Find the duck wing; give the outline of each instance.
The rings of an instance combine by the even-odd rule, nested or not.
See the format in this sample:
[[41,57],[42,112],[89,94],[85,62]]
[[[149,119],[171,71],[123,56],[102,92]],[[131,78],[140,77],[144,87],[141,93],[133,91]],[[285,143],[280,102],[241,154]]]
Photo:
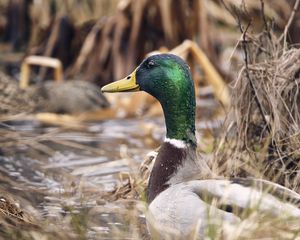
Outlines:
[[278,199],[284,202],[288,202],[291,203],[299,208],[300,208],[300,194],[297,193],[283,186],[276,183],[274,183],[264,179],[244,178],[235,178],[231,180],[232,183],[236,183],[241,185],[241,186],[253,188],[259,191],[260,191],[271,194],[272,195]]
[[300,195],[288,189],[281,186],[264,180],[256,179],[215,180],[211,179],[209,180],[197,180],[176,184],[170,187],[161,193],[151,202],[147,216],[147,222],[151,235],[156,234],[160,236],[180,236],[179,240],[184,237],[193,235],[196,231],[198,237],[203,238],[211,227],[216,229],[226,235],[234,234],[235,230],[243,225],[244,220],[252,225],[265,217],[268,219],[282,219],[293,224],[299,223],[300,215],[299,203]]
[[211,180],[191,181],[187,183],[192,189],[193,192],[197,194],[199,198],[209,204],[216,204],[213,206],[228,212],[233,212],[240,218],[246,217],[254,211],[258,211],[261,214],[275,216],[288,216],[300,218],[300,195],[293,191],[280,185],[261,179],[236,178],[231,180]]

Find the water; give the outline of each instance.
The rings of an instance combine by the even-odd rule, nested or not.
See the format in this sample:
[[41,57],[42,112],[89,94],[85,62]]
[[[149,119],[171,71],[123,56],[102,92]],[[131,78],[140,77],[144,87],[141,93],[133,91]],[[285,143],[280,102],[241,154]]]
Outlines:
[[[77,225],[86,225],[86,232],[81,233],[91,239],[95,238],[108,239],[114,238],[116,234],[129,239],[134,236],[134,225],[129,232],[128,225],[124,224],[124,216],[134,207],[130,203],[110,203],[103,200],[102,195],[112,190],[119,182],[118,173],[123,172],[137,173],[139,165],[146,153],[157,147],[163,135],[162,119],[151,119],[143,120],[124,119],[101,122],[85,123],[84,130],[73,130],[57,127],[46,127],[32,121],[11,124],[9,122],[2,130],[15,132],[18,139],[13,146],[12,136],[9,142],[5,140],[3,134],[1,138],[3,155],[0,159],[1,190],[18,196],[16,200],[25,211],[33,212],[35,217],[54,224],[58,229],[64,225],[73,231],[72,222],[78,215],[80,220]],[[156,126],[153,132],[143,131],[150,126]],[[160,139],[156,139],[152,135],[160,135]],[[152,140],[148,141],[150,133]],[[74,231],[80,235],[80,230]],[[144,217],[140,217],[142,222]],[[124,235],[127,231],[128,236]]]
[[[23,210],[29,212],[34,218],[56,230],[63,229],[67,232],[72,232],[83,238],[96,239],[138,239],[142,236],[145,240],[149,237],[145,226],[145,221],[142,210],[142,203],[136,200],[120,200],[116,202],[110,202],[103,199],[103,195],[112,190],[119,184],[119,173],[126,172],[137,175],[139,166],[148,152],[158,147],[164,136],[165,129],[162,117],[152,118],[110,120],[102,122],[84,123],[84,127],[79,130],[45,126],[35,121],[30,121],[11,124],[9,123],[1,128],[2,137],[0,139],[3,153],[0,157],[0,173],[1,191],[12,194]],[[222,123],[217,119],[213,121],[197,121],[198,134],[203,132],[208,128],[217,128]]]

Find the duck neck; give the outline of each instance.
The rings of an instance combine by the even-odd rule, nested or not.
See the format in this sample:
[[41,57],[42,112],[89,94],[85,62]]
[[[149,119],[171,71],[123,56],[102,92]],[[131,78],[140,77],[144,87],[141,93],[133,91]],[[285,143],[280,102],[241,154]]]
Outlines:
[[166,138],[180,140],[185,142],[196,146],[195,127],[195,110],[196,104],[194,87],[192,79],[186,80],[182,80],[178,86],[173,86],[167,91],[163,95],[157,96],[157,97],[162,107],[164,114],[166,129]]
[[179,100],[177,104],[171,103],[168,102],[162,105],[163,110],[165,119],[166,131],[166,139],[172,139],[180,141],[191,144],[196,146],[195,127],[195,109],[194,111],[195,106],[193,102],[185,100],[181,101]]
[[155,87],[145,89],[160,102],[164,113],[166,129],[166,140],[162,145],[156,158],[150,177],[148,187],[148,202],[153,201],[156,196],[170,186],[182,182],[187,181],[190,177],[195,175],[195,172],[199,172],[196,162],[196,151],[197,143],[195,135],[195,107],[196,105],[194,84],[187,65],[181,64],[181,68],[175,65],[172,70],[160,75],[159,77],[152,76],[151,84]]
[[180,96],[176,98],[169,96],[170,101],[164,100],[165,101],[160,101],[164,112],[166,128],[167,130],[165,142],[161,146],[153,167],[150,177],[148,187],[148,202],[151,203],[157,195],[172,185],[185,181],[195,175],[199,173],[196,161],[196,150],[197,146],[195,134],[195,98],[194,91],[185,92],[185,90]]

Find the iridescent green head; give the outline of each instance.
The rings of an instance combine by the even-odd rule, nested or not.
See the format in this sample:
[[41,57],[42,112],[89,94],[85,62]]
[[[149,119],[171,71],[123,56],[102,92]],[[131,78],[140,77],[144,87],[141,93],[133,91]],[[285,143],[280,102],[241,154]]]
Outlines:
[[151,56],[146,59],[134,70],[132,74],[121,80],[102,87],[102,92],[112,92],[135,91],[141,90],[147,92],[158,100],[162,106],[164,113],[167,131],[166,138],[182,140],[196,145],[195,130],[195,98],[194,85],[188,65],[180,58],[178,56],[170,54],[160,54]]

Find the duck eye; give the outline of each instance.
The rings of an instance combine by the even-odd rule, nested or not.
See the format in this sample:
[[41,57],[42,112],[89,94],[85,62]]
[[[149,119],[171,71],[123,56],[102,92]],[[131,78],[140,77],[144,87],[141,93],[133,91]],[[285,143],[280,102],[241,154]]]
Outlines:
[[152,60],[151,59],[148,63],[148,67],[150,68],[154,66],[155,66],[155,62]]

